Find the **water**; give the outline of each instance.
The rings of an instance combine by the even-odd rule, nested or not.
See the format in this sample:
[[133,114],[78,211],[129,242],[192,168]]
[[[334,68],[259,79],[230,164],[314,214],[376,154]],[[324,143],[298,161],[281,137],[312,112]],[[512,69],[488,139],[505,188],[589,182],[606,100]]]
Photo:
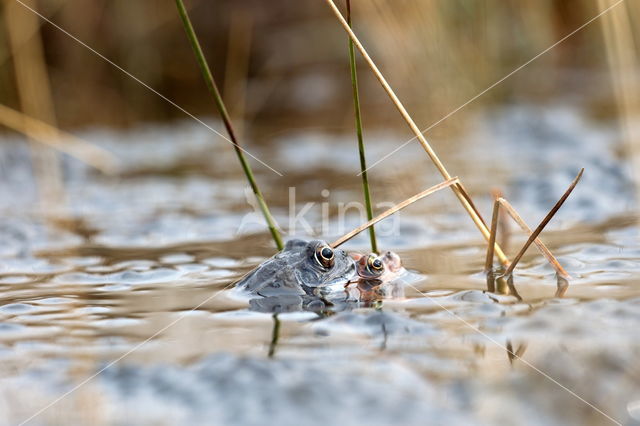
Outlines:
[[[458,172],[488,218],[490,206],[489,188],[499,187],[533,227],[582,167],[586,168],[584,179],[542,238],[574,278],[565,299],[554,299],[555,273],[532,248],[518,267],[515,282],[524,300],[484,293],[484,245],[450,191],[439,193],[404,210],[397,221],[380,226],[382,248],[396,250],[417,279],[405,288],[406,298],[385,301],[380,308],[350,308],[326,317],[281,302],[279,315],[251,310],[248,302],[226,287],[275,252],[250,204],[232,150],[220,141],[212,157],[213,140],[206,129],[187,123],[122,132],[91,130],[82,136],[115,152],[126,164],[121,178],[101,178],[71,158],[64,158],[66,201],[41,213],[23,142],[6,138],[1,147],[0,297],[0,425],[31,424],[165,425],[180,424],[472,424],[640,424],[640,286],[640,244],[634,189],[614,127],[588,121],[571,105],[537,107],[517,105],[481,116],[459,140],[432,142],[453,174]],[[361,199],[355,143],[350,136],[290,134],[252,152],[283,173],[283,178],[257,166],[257,176],[280,224],[289,224],[289,186],[296,186],[295,212],[314,202],[306,216],[311,230],[297,222],[295,235],[319,234],[330,240],[360,223],[357,213],[338,219],[338,205]],[[398,202],[440,180],[417,144],[412,144],[376,167],[371,172],[374,201]],[[401,132],[370,136],[369,153],[372,162],[409,137]],[[348,249],[367,250],[365,233],[347,244]],[[515,229],[509,252],[515,252],[525,239]],[[323,205],[331,215],[323,224]]]

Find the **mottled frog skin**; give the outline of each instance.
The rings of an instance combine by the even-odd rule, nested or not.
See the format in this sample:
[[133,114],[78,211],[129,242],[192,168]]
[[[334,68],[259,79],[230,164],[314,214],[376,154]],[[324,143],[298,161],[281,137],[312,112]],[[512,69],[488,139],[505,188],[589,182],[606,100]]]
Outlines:
[[324,241],[320,240],[306,241],[298,239],[287,241],[285,248],[280,252],[264,262],[244,277],[236,284],[237,288],[248,291],[253,294],[267,297],[274,296],[297,295],[316,295],[331,289],[342,289],[352,280],[356,277],[356,269],[354,260],[344,251],[339,249],[333,249]]

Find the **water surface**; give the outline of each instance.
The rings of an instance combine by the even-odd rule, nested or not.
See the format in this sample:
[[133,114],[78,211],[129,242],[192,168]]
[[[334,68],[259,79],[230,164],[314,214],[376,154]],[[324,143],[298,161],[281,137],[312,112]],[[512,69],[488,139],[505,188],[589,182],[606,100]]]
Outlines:
[[[452,193],[443,191],[406,209],[392,224],[380,224],[381,247],[397,251],[415,277],[404,298],[384,301],[378,308],[354,307],[325,316],[280,305],[278,316],[253,310],[228,287],[275,251],[255,211],[231,149],[202,128],[190,123],[122,131],[91,130],[82,136],[116,153],[125,165],[121,177],[101,177],[69,157],[64,160],[66,200],[54,206],[40,206],[24,142],[4,137],[0,159],[0,208],[2,212],[0,259],[0,424],[125,424],[401,424],[640,424],[640,286],[640,247],[634,188],[615,127],[590,121],[572,105],[514,106],[480,116],[458,140],[432,141],[453,175],[459,173],[486,218],[490,216],[490,189],[499,187],[533,227],[557,199],[581,167],[587,168],[582,182],[542,238],[574,278],[565,299],[554,299],[555,273],[532,247],[517,270],[515,282],[524,300],[485,293],[484,244]],[[297,131],[250,150],[283,174],[282,178],[256,164],[256,172],[279,223],[288,228],[290,214],[313,202],[306,217],[313,230],[297,224],[295,236],[333,238],[362,222],[354,210],[340,223],[338,204],[361,200],[358,162],[352,137]],[[439,181],[439,177],[416,142],[370,170],[375,202],[398,202]],[[401,132],[370,135],[367,145],[372,163],[409,138]],[[512,255],[525,239],[514,226],[508,250]],[[347,243],[349,249],[367,251],[367,234]],[[290,187],[295,187],[295,202],[290,204]],[[331,216],[323,224],[323,204]]]

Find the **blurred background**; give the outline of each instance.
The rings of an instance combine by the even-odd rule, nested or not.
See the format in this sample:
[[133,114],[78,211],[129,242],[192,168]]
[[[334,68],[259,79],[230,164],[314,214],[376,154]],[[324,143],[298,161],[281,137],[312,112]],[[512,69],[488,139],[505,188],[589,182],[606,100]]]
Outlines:
[[[600,0],[553,1],[431,0],[391,1],[353,1],[354,28],[388,80],[453,174],[460,175],[486,211],[489,191],[498,188],[522,203],[523,215],[531,221],[582,166],[588,169],[579,215],[560,215],[560,221],[599,220],[635,208],[639,100],[638,1]],[[160,199],[179,205],[158,182],[176,187],[193,181],[172,178],[190,176],[204,186],[225,187],[231,205],[221,208],[219,193],[202,195],[211,204],[181,207],[191,212],[246,213],[252,199],[243,192],[243,178],[228,142],[214,132],[221,127],[172,1],[3,0],[0,37],[0,124],[4,125],[1,204],[11,212],[45,206],[39,213],[95,223],[87,228],[111,229],[83,212],[98,209],[95,202],[111,190],[117,198],[124,194],[113,185],[151,184],[153,190],[141,190],[140,206],[147,209]],[[191,1],[186,4],[244,147],[268,166],[251,159],[262,186],[282,223],[291,217],[291,207],[307,201],[349,202],[360,198],[346,35],[324,1]],[[406,144],[413,137],[367,66],[359,59],[359,74],[365,135],[375,199],[392,203],[435,183],[439,177],[416,142]],[[93,170],[113,177],[88,200],[82,176],[97,176]],[[230,228],[242,227],[246,219],[232,218]],[[298,198],[292,202],[288,187],[298,187]]]
[[[558,142],[554,128],[568,132],[577,144],[597,127],[609,130],[607,146],[618,173],[633,173],[638,126],[632,123],[638,112],[638,15],[640,7],[637,1],[589,0],[564,1],[554,0],[375,0],[353,3],[354,29],[420,127],[449,165],[465,153],[470,154],[451,173],[466,177],[473,192],[488,193],[490,187],[513,187],[514,176],[495,165],[507,160],[517,163],[524,135],[532,136],[529,154],[541,153],[540,141]],[[222,130],[172,1],[3,0],[0,39],[0,122],[5,126],[6,140],[18,141],[21,134],[35,138],[29,152],[35,182],[26,182],[27,167],[16,181],[15,161],[7,161],[3,168],[6,198],[22,197],[25,189],[40,186],[38,198],[60,199],[68,172],[58,164],[62,150],[107,172],[117,169],[133,175],[150,172],[226,177],[241,177],[234,160],[216,163],[215,158],[231,152],[227,142],[193,119],[193,115]],[[338,144],[334,157],[316,157],[322,178],[334,181],[323,185],[315,172],[282,180],[267,191],[277,204],[289,196],[280,187],[315,179],[327,189],[346,184],[328,165],[339,158],[357,170],[349,73],[346,36],[324,1],[191,1],[186,4],[244,146],[290,172],[326,147]],[[364,126],[372,164],[413,137],[368,68],[358,59]],[[379,190],[387,200],[389,193],[407,197],[427,183],[397,166],[420,151],[415,142],[377,169]],[[170,152],[155,156],[145,148],[146,159],[133,160],[129,143],[163,139]],[[25,122],[27,116],[81,137],[84,141],[55,138],[37,123]],[[529,157],[521,159],[535,175],[547,172]],[[255,163],[262,180],[273,178],[267,168]],[[487,161],[472,161],[474,148],[484,152]],[[320,201],[319,188],[302,195]],[[149,89],[118,69],[115,64],[142,81]],[[546,155],[551,158],[566,157],[569,151]],[[34,10],[55,23],[59,29],[37,16]],[[199,148],[189,151],[189,142],[196,140]],[[58,145],[55,151],[43,146],[42,142]],[[90,48],[114,62],[109,63]],[[433,168],[425,166],[427,177]]]
[[[615,1],[603,0],[373,0],[353,2],[354,28],[417,122],[427,127],[587,22]],[[235,119],[246,121],[247,131],[256,142],[290,129],[314,127],[329,130],[352,130],[353,120],[345,34],[323,1],[280,0],[267,3],[256,0],[187,1],[206,54]],[[0,98],[5,105],[57,123],[64,129],[79,129],[91,126],[131,126],[144,122],[162,122],[185,118],[184,114],[13,0],[3,0],[0,40]],[[44,1],[24,0],[25,3],[195,115],[211,116],[214,112],[172,1],[155,0],[94,0],[56,0]],[[628,0],[577,33],[474,102],[467,110],[476,111],[489,106],[519,100],[541,103],[559,96],[582,99],[593,117],[611,117],[629,108],[619,87],[636,81],[639,3]],[[365,123],[368,128],[403,125],[369,71],[361,64],[361,84]],[[436,136],[464,127],[466,110],[432,130]]]

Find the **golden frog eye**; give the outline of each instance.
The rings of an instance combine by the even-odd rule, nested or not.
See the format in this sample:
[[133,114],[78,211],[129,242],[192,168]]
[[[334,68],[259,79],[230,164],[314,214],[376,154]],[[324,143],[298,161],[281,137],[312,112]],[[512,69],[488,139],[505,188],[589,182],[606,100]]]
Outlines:
[[315,255],[316,261],[322,266],[326,268],[331,268],[334,263],[334,253],[332,249],[328,246],[319,246],[316,250]]
[[381,272],[384,268],[384,267],[383,263],[379,257],[376,257],[372,255],[371,254],[368,258],[367,263],[367,267],[371,273]]

